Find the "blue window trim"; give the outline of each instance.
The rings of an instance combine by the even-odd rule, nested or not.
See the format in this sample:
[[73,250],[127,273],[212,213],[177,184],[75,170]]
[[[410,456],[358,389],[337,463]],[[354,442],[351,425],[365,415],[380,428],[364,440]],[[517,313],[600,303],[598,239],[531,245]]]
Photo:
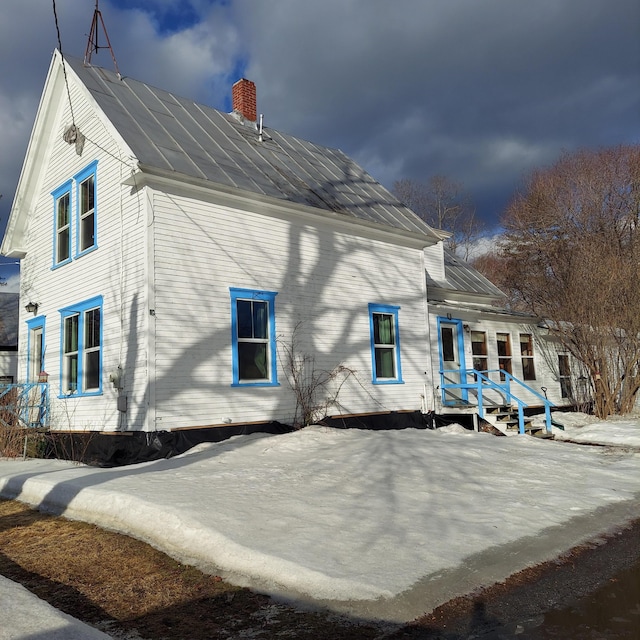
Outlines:
[[[77,258],[95,250],[98,248],[97,239],[98,199],[97,201],[97,170],[98,160],[93,161],[73,177],[75,184],[75,204],[74,208],[75,214],[75,251],[74,258]],[[94,241],[92,245],[83,250],[80,249],[81,233],[81,220],[80,205],[81,201],[80,192],[81,183],[91,176],[94,178],[94,202],[93,225],[93,235]]]
[[[372,363],[372,384],[403,384],[400,349],[399,312],[400,306],[369,303],[370,344]],[[392,315],[394,319],[396,378],[378,378],[376,370],[375,343],[374,325],[373,318],[375,313],[380,313]]]
[[[71,262],[72,258],[72,253],[71,249],[72,245],[73,214],[72,195],[72,180],[68,180],[50,193],[53,197],[53,238],[52,242],[53,246],[52,257],[52,270]],[[68,258],[59,262],[57,261],[58,251],[58,202],[60,198],[68,193],[69,196],[69,218],[69,230],[68,253]]]
[[[103,297],[100,295],[59,310],[61,318],[60,343],[60,387],[59,398],[91,396],[102,395],[103,350],[104,346],[103,339]],[[98,388],[87,391],[83,391],[84,343],[84,330],[85,312],[96,308],[100,308],[100,351],[99,368],[100,374]],[[64,391],[65,378],[64,365],[64,323],[66,318],[78,314],[78,389],[71,393]]]
[[[26,366],[27,373],[26,377],[28,382],[37,382],[37,379],[35,380],[30,379],[30,373],[31,375],[29,359],[32,349],[31,339],[33,330],[40,328],[42,329],[42,357],[43,361],[46,351],[46,316],[38,316],[26,321],[27,327],[27,368]],[[41,369],[44,368],[44,362],[41,362]]]
[[[238,387],[279,386],[277,378],[276,341],[275,318],[275,302],[276,292],[230,287],[231,311],[232,357],[232,387]],[[270,379],[261,381],[241,381],[239,377],[237,324],[237,300],[259,300],[268,302],[269,332],[268,344],[269,348],[269,357]]]

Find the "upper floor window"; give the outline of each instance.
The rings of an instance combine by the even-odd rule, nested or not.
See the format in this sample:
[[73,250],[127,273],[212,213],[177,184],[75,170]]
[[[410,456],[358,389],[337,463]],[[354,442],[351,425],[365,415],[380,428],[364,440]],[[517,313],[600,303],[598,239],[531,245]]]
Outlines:
[[79,395],[101,394],[102,378],[102,297],[99,296],[86,301],[61,310],[62,324],[62,361],[61,365],[62,379],[61,395],[65,396],[73,393]]
[[[53,267],[61,266],[97,247],[96,187],[97,161],[94,161],[68,181],[52,192],[54,200],[54,232]],[[72,256],[72,246],[76,247]]]
[[230,288],[232,337],[232,367],[233,385],[277,385],[276,339],[275,328],[275,292],[235,288]]
[[96,247],[96,177],[97,161],[91,164],[73,178],[77,185],[77,256]]
[[398,312],[400,307],[388,305],[373,304],[369,303],[370,334],[372,359],[373,384],[402,383],[398,322]]
[[68,181],[53,192],[54,204],[54,266],[61,265],[71,260],[71,198],[72,182]]

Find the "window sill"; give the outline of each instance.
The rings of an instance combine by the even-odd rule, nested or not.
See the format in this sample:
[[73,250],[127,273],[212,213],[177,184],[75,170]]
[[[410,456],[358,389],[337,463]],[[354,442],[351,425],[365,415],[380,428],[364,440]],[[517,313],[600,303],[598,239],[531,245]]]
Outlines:
[[98,248],[97,244],[83,250],[83,251],[79,252],[74,255],[74,260],[82,257],[97,250]]
[[57,399],[69,399],[87,397],[94,397],[103,395],[102,390],[98,390],[94,391],[89,391],[80,393],[76,392],[65,394],[59,394]]
[[276,382],[264,381],[258,381],[254,382],[235,382],[230,385],[232,387],[279,387],[280,383]]
[[58,263],[54,263],[51,268],[51,270],[55,270],[64,266],[71,263],[72,259],[70,258],[66,260]]

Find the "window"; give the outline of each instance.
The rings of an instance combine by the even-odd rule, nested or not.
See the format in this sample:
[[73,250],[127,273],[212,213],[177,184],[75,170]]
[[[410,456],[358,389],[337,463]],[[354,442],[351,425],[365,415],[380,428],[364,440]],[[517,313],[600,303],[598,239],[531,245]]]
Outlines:
[[248,289],[230,288],[232,337],[232,385],[277,385],[277,372],[275,330],[275,297],[278,293]]
[[73,178],[77,185],[77,229],[76,254],[80,255],[96,247],[96,175],[97,161],[91,164]]
[[53,268],[66,264],[72,260],[72,235],[74,235],[75,258],[97,248],[96,223],[96,183],[97,161],[94,161],[74,176],[73,180],[69,180],[52,192],[54,200],[54,233]]
[[58,266],[71,260],[71,181],[69,181],[52,193],[54,200],[54,266]]
[[500,380],[503,381],[507,378],[504,372],[512,374],[511,353],[511,346],[510,335],[506,333],[497,333],[496,335],[499,367],[500,371]]
[[370,326],[370,333],[372,356],[373,384],[402,383],[398,324],[398,311],[400,307],[387,305],[369,304]]
[[534,361],[533,342],[533,336],[530,334],[520,334],[520,346],[522,363],[523,377],[524,380],[536,380]]
[[487,348],[486,333],[479,331],[471,331],[471,340],[473,360],[473,368],[478,371],[483,372],[488,371]]
[[79,395],[93,395],[101,393],[102,349],[102,296],[92,299],[65,309],[61,310],[63,328],[62,337],[62,382],[61,395],[66,396],[72,393]]
[[560,380],[561,394],[561,398],[572,398],[573,396],[569,356],[568,354],[558,354],[559,382]]

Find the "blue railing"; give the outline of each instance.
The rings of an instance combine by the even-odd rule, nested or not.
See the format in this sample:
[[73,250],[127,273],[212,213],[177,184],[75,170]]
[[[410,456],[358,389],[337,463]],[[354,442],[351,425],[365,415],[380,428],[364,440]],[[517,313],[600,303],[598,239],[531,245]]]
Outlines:
[[12,426],[31,427],[49,427],[50,412],[49,391],[49,383],[37,382],[35,383],[7,384],[0,384],[0,424],[8,427]]
[[[485,404],[489,404],[485,396],[486,391],[494,391],[501,395],[506,405],[517,405],[519,431],[520,435],[525,433],[524,409],[529,406],[526,402],[512,392],[512,384],[517,385],[539,399],[545,408],[545,424],[547,432],[551,433],[551,407],[555,405],[545,397],[511,374],[504,370],[494,370],[480,371],[473,369],[440,370],[441,380],[442,400],[444,405],[451,405],[451,401],[447,399],[447,395],[454,395],[459,391],[461,399],[464,404],[469,404],[469,392],[476,396],[479,417],[484,419],[485,411]],[[504,379],[499,383],[488,378],[490,373],[499,373]],[[460,383],[454,383],[447,381],[459,375]],[[462,382],[468,380],[471,375],[474,381]]]

